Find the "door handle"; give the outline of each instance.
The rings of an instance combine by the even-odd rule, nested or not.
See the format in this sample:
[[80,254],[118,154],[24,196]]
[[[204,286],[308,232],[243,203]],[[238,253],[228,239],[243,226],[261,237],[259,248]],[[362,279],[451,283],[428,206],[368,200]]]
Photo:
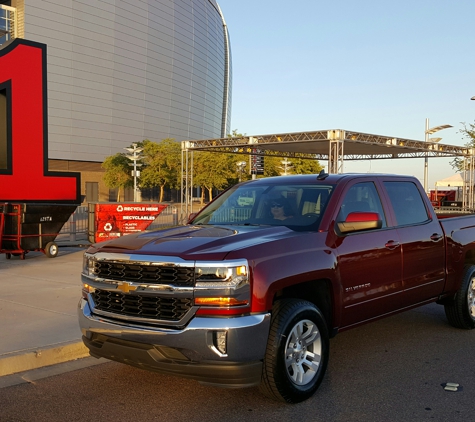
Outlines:
[[386,242],[385,247],[390,250],[396,249],[396,248],[400,246],[400,243],[397,241],[389,240],[391,241]]
[[430,239],[435,242],[439,241],[443,236],[442,234],[434,233],[435,234],[431,235]]

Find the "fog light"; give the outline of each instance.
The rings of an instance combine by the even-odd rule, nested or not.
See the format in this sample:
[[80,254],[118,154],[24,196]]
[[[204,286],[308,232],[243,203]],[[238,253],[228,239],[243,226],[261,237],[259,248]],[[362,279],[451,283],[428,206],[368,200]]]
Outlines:
[[224,355],[227,351],[227,332],[225,331],[216,331],[214,340],[215,346],[218,351]]
[[93,293],[95,289],[91,286],[85,283],[83,284],[82,293],[82,297],[86,300],[89,293]]

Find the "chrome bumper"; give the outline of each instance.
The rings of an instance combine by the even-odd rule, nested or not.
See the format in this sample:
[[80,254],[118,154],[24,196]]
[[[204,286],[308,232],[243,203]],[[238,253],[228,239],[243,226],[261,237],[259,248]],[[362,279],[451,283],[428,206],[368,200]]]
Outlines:
[[238,317],[220,318],[194,317],[184,329],[172,329],[142,326],[124,321],[110,319],[92,314],[87,300],[81,299],[78,308],[79,323],[85,345],[89,348],[91,356],[102,357],[146,369],[195,379],[202,383],[232,387],[250,386],[259,384],[270,324],[270,313]]

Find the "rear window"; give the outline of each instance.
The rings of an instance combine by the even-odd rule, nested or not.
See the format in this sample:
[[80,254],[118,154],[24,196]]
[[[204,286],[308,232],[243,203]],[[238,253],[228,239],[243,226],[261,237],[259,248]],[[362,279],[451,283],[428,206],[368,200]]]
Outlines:
[[418,224],[427,221],[429,218],[426,207],[422,198],[419,190],[415,184],[411,182],[383,182],[386,189],[394,211],[398,225]]

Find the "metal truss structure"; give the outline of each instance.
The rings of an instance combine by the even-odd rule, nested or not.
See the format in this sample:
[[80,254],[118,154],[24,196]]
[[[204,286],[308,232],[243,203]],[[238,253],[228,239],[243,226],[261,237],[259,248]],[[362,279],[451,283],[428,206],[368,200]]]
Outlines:
[[474,206],[474,182],[473,177],[475,166],[474,156],[475,152],[472,148],[395,137],[370,134],[338,129],[267,135],[184,141],[182,143],[182,215],[189,214],[191,207],[191,193],[193,185],[191,180],[193,172],[192,159],[193,151],[203,151],[238,154],[271,156],[328,161],[328,173],[343,173],[344,160],[364,160],[433,157],[463,157],[465,170],[464,175],[465,185],[463,191],[463,208],[472,210]]

